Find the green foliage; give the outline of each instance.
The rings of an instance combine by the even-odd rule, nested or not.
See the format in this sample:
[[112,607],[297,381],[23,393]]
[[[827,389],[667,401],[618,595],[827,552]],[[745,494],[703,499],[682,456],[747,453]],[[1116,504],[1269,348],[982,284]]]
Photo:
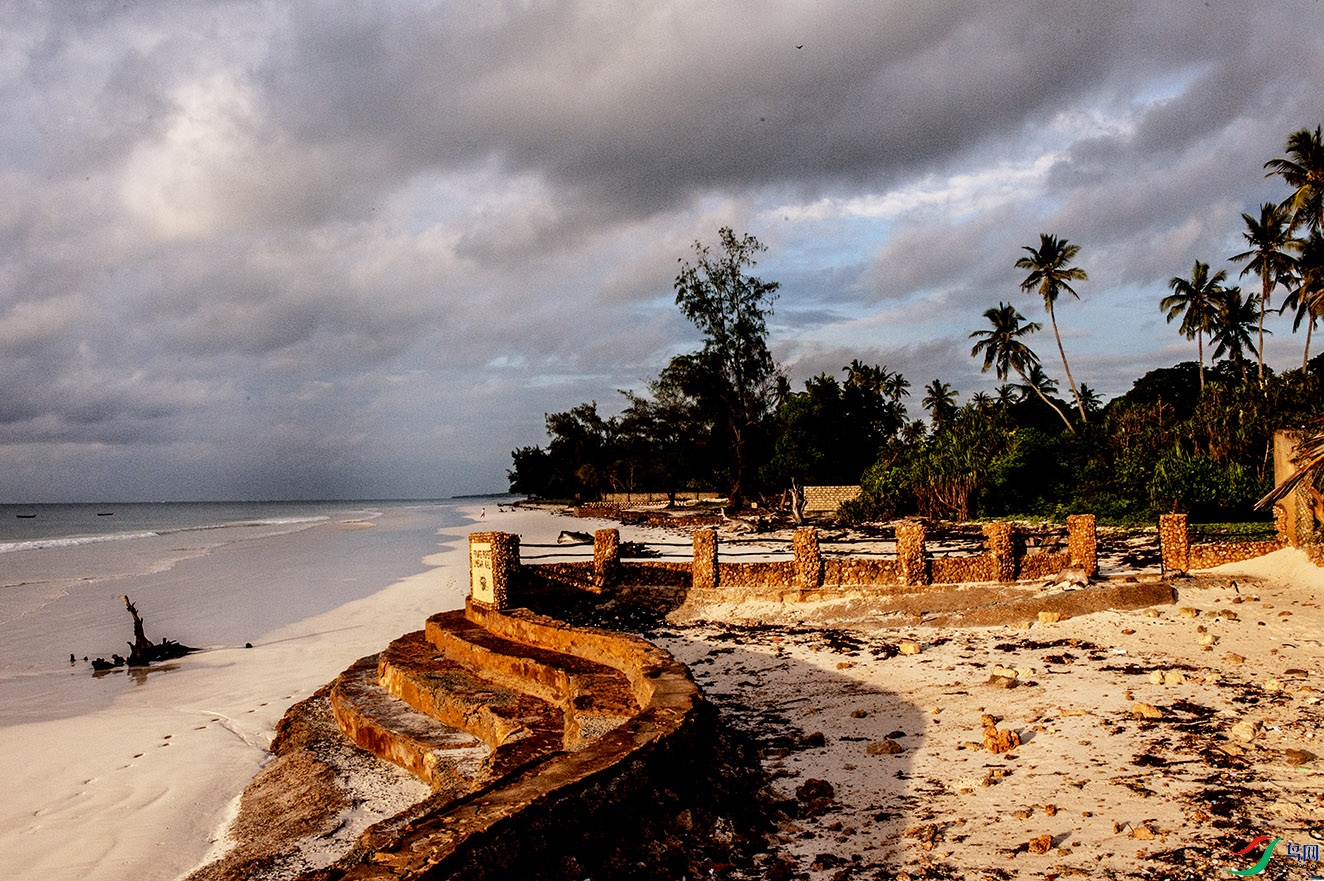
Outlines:
[[1157,511],[1190,513],[1198,519],[1242,511],[1248,512],[1260,494],[1258,484],[1238,462],[1221,463],[1211,456],[1202,453],[1191,454],[1178,445],[1157,461],[1148,488],[1152,505]]
[[725,458],[726,483],[734,502],[743,494],[747,465],[758,460],[753,455],[764,441],[761,430],[773,409],[780,376],[767,345],[767,322],[779,283],[761,280],[745,271],[757,264],[756,255],[766,248],[751,235],[737,237],[729,226],[720,228],[718,252],[696,241],[694,263],[681,260],[682,267],[674,282],[677,306],[703,335],[703,349],[684,358],[693,381],[683,390],[714,417],[715,450],[729,451]]

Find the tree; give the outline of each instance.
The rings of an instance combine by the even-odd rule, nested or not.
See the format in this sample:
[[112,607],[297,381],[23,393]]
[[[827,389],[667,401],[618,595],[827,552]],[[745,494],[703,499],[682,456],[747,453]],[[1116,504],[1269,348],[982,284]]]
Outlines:
[[1312,233],[1321,232],[1321,222],[1324,217],[1324,139],[1321,135],[1321,127],[1317,126],[1313,133],[1304,128],[1290,135],[1286,144],[1287,158],[1270,159],[1264,166],[1268,171],[1266,176],[1279,175],[1294,190],[1280,206],[1291,215],[1292,230],[1303,228]]
[[1055,303],[1061,292],[1065,291],[1079,299],[1077,292],[1071,287],[1070,282],[1088,280],[1085,270],[1069,265],[1080,250],[1080,246],[1069,244],[1066,239],[1058,239],[1055,235],[1040,234],[1040,247],[1023,246],[1030,256],[1020,258],[1015,264],[1016,268],[1027,269],[1031,272],[1021,284],[1021,290],[1027,292],[1037,291],[1042,297],[1052,325],[1067,379],[1076,402],[1083,422],[1087,420],[1085,409],[1068,365],[1055,317]]
[[1240,368],[1243,382],[1248,380],[1244,351],[1248,350],[1258,356],[1252,333],[1258,312],[1257,295],[1243,297],[1239,285],[1219,290],[1216,302],[1216,322],[1211,340],[1217,346],[1212,358],[1216,359],[1225,355]]
[[1034,392],[1060,416],[1070,431],[1076,431],[1070,421],[1037,385],[1030,382],[1026,372],[1039,365],[1039,359],[1022,338],[1040,330],[1042,326],[1036,322],[1022,323],[1026,320],[1013,306],[1000,302],[998,307],[988,309],[982,314],[991,324],[990,329],[973,331],[968,337],[980,340],[971,348],[972,357],[984,356],[982,372],[986,372],[993,366],[998,380],[1006,380],[1010,371],[1014,371]]
[[1239,276],[1255,273],[1261,279],[1261,294],[1259,300],[1258,343],[1257,359],[1259,382],[1264,383],[1263,349],[1264,313],[1269,306],[1272,288],[1290,279],[1294,261],[1288,252],[1297,242],[1292,236],[1287,212],[1281,207],[1270,202],[1262,204],[1259,220],[1248,214],[1241,214],[1247,228],[1242,235],[1251,248],[1228,259],[1237,262],[1248,261]]
[[1296,262],[1296,271],[1289,282],[1289,294],[1279,312],[1290,309],[1295,311],[1294,333],[1304,321],[1307,327],[1302,369],[1308,366],[1312,330],[1317,321],[1324,313],[1324,236],[1314,232],[1301,248],[1301,253]]
[[931,420],[936,427],[950,421],[956,414],[958,392],[948,384],[936,378],[925,388],[926,396],[922,399],[921,404],[930,414]]
[[734,505],[740,505],[752,436],[774,408],[780,377],[767,345],[767,320],[779,285],[746,273],[746,268],[756,265],[756,255],[767,248],[751,235],[736,236],[729,226],[719,229],[719,249],[716,253],[700,242],[694,242],[695,258],[692,264],[680,258],[681,270],[674,280],[677,306],[703,335],[703,348],[696,356],[697,364],[707,375],[706,402],[725,431],[731,457],[728,487]]
[[1098,412],[1102,406],[1102,400],[1096,391],[1092,389],[1086,384],[1082,383],[1079,390],[1081,401],[1087,412],[1092,413]]
[[1022,400],[1030,399],[1031,395],[1035,395],[1048,402],[1048,395],[1056,394],[1058,390],[1058,383],[1044,372],[1041,363],[1036,362],[1028,367],[1023,376],[1023,384],[1018,386]]
[[1168,324],[1180,316],[1179,332],[1189,339],[1195,339],[1197,344],[1201,392],[1204,388],[1203,340],[1205,336],[1211,335],[1217,316],[1217,303],[1222,284],[1226,279],[1226,272],[1222,270],[1209,276],[1209,264],[1195,261],[1190,279],[1174,277],[1169,280],[1168,287],[1174,292],[1161,300],[1160,307],[1165,312]]

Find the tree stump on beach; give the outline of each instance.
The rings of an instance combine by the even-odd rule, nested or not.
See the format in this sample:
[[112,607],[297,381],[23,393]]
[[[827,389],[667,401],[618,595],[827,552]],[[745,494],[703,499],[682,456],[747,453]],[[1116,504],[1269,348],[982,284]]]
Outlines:
[[134,640],[128,644],[130,648],[130,654],[127,659],[114,655],[110,663],[99,657],[92,662],[94,672],[103,672],[127,664],[128,667],[145,667],[152,663],[180,658],[199,649],[165,639],[158,645],[146,637],[143,621],[135,606],[127,596],[120,596],[133,619],[134,625]]

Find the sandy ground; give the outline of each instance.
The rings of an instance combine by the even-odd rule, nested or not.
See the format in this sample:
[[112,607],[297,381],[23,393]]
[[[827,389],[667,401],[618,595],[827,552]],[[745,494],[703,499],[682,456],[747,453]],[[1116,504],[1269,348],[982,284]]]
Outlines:
[[[1288,859],[1288,845],[1317,845],[1324,836],[1324,744],[1321,706],[1324,573],[1291,549],[1175,582],[1177,604],[1135,611],[1098,613],[1054,623],[968,628],[895,627],[856,620],[848,630],[834,623],[830,606],[747,609],[744,623],[671,627],[651,635],[690,666],[706,693],[734,722],[759,740],[780,793],[800,806],[774,837],[786,864],[777,869],[814,878],[1215,877],[1254,865],[1263,848],[1234,855],[1258,835],[1283,837],[1263,877],[1305,878],[1324,873],[1324,864]],[[987,722],[1018,737],[1021,745],[998,754],[985,747]]]
[[[423,561],[426,571],[399,580],[372,595],[262,635],[251,648],[215,648],[153,669],[137,684],[105,706],[80,715],[7,725],[0,719],[5,758],[0,764],[0,878],[18,881],[165,881],[183,876],[225,846],[223,831],[235,811],[240,793],[271,758],[268,748],[276,725],[288,707],[330,681],[355,659],[378,651],[401,633],[421,628],[428,614],[461,606],[468,587],[467,533],[481,528],[527,533],[533,540],[552,541],[566,522],[538,511],[507,511],[474,505],[472,525],[443,531],[457,541]],[[205,559],[206,571],[265,583],[262,569],[269,553],[260,547]],[[399,793],[384,793],[378,798],[351,806],[344,818],[347,824],[365,826],[398,808]],[[316,549],[315,530],[289,539]],[[85,687],[112,685],[83,674],[75,682]],[[399,784],[416,795],[427,790],[410,778]],[[333,524],[318,529],[363,528]],[[128,617],[113,622],[123,631]]]
[[[1288,859],[1288,845],[1312,845],[1324,829],[1321,715],[1324,574],[1292,550],[1179,582],[1177,605],[1089,615],[1056,623],[975,628],[896,627],[883,618],[842,627],[830,606],[754,610],[767,623],[675,625],[647,633],[688,664],[713,703],[763,744],[766,766],[797,816],[783,822],[756,877],[883,878],[1229,877],[1221,869],[1251,866],[1263,849],[1234,854],[1260,834],[1283,838],[1264,877],[1306,878],[1324,865]],[[267,761],[266,746],[284,709],[334,677],[352,658],[373,652],[435,611],[460,604],[468,574],[464,541],[427,560],[433,568],[369,597],[271,634],[252,650],[212,651],[152,675],[159,687],[140,689],[95,715],[5,728],[8,761],[0,764],[0,787],[11,795],[0,819],[0,874],[10,878],[175,879],[197,865],[216,844],[240,792]],[[613,525],[490,508],[474,528],[520,532],[528,545],[554,543],[557,531]],[[1007,753],[990,753],[983,743],[985,715],[1022,742]],[[627,527],[623,540],[686,542],[683,536]]]

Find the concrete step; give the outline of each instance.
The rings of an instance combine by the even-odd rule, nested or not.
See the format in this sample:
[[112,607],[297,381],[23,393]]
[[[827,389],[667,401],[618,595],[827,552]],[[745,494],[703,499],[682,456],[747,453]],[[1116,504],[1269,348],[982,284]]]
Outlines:
[[458,785],[469,789],[489,777],[492,751],[480,738],[447,725],[415,709],[382,687],[377,678],[378,654],[359,659],[338,677],[328,694],[332,712],[340,729],[358,746],[407,770],[437,789]]
[[468,620],[462,610],[435,614],[426,621],[426,638],[442,656],[476,675],[497,685],[534,696],[562,710],[566,715],[566,746],[572,749],[604,733],[639,711],[633,690],[626,676],[614,668],[568,654],[499,637]]
[[450,727],[480,738],[493,753],[489,766],[490,776],[501,776],[535,758],[564,748],[567,731],[566,712],[539,698],[481,677],[443,655],[425,637],[424,631],[415,631],[396,640],[378,656],[377,677],[382,687],[415,709]]

